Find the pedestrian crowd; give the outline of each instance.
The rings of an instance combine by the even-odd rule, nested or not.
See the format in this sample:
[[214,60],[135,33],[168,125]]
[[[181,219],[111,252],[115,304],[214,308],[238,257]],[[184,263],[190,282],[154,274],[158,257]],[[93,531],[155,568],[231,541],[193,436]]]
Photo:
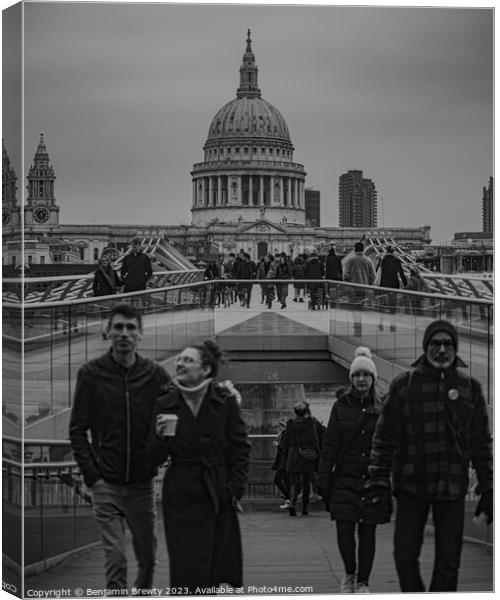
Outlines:
[[[92,500],[93,512],[103,540],[106,589],[115,594],[127,594],[128,584],[124,524],[130,529],[137,566],[133,593],[147,595],[152,588],[157,560],[156,513],[153,480],[162,466],[163,476],[161,505],[172,587],[181,595],[225,584],[241,588],[243,580],[243,554],[238,516],[247,484],[251,450],[240,405],[241,397],[231,382],[216,382],[224,355],[213,341],[188,346],[175,358],[175,375],[170,377],[162,366],[136,352],[143,333],[142,315],[136,305],[123,303],[110,307],[105,324],[105,335],[112,345],[104,355],[88,362],[78,372],[69,429],[73,452]],[[485,399],[479,382],[461,369],[467,365],[458,354],[459,334],[450,321],[431,321],[422,338],[422,353],[409,370],[393,379],[386,394],[380,389],[375,358],[368,347],[359,346],[349,367],[349,386],[336,392],[327,426],[320,423],[305,400],[295,403],[292,417],[280,421],[274,463],[274,483],[283,496],[282,507],[290,517],[309,516],[311,500],[321,498],[336,528],[336,541],[345,571],[339,590],[344,593],[369,593],[369,581],[376,553],[377,525],[388,522],[395,508],[394,559],[401,592],[425,592],[419,562],[428,515],[432,512],[435,535],[435,560],[429,591],[438,592],[457,590],[464,527],[465,497],[469,489],[469,468],[475,468],[478,500],[475,515],[490,524],[493,519],[493,473],[492,442]],[[285,308],[289,285],[278,281],[293,279],[294,301],[304,302],[302,279],[340,278],[374,283],[377,271],[359,247],[343,264],[332,250],[324,262],[314,253],[291,262],[286,255],[264,256],[257,268],[244,251],[235,257],[230,272],[237,281],[234,291],[241,306],[250,306],[253,273],[261,282],[261,301],[269,306],[275,296]],[[420,286],[418,273],[412,273],[407,281],[398,261],[389,250],[380,265],[385,287]],[[102,260],[95,278],[95,295],[118,288],[121,279],[114,275],[108,262]],[[321,295],[317,289],[314,281],[307,286],[311,298]],[[220,279],[221,275],[209,266],[205,277]],[[121,270],[123,279],[135,269],[129,264]]]
[[[319,310],[334,306],[343,295],[344,301],[362,310],[371,292],[365,288],[377,286],[396,290],[401,287],[411,291],[430,293],[430,288],[415,264],[408,264],[409,278],[405,273],[402,262],[395,254],[393,246],[387,246],[384,256],[379,257],[375,267],[374,261],[366,255],[363,242],[356,242],[352,253],[344,257],[337,255],[333,246],[326,255],[315,251],[299,253],[295,258],[285,252],[266,253],[255,263],[249,254],[242,249],[237,254],[233,253],[208,262],[205,267],[204,280],[218,280],[208,293],[209,307],[229,307],[235,303],[250,309],[254,279],[258,281],[260,290],[260,304],[271,308],[276,301],[282,309],[286,308],[291,284],[293,296],[292,300],[297,303],[307,302],[309,310]],[[378,294],[381,312],[395,313],[400,302],[397,292],[388,291]],[[424,297],[412,295],[404,309],[414,314],[421,314],[424,302]],[[328,283],[336,281],[362,285],[366,287],[339,288]],[[378,326],[383,330],[383,319]]]

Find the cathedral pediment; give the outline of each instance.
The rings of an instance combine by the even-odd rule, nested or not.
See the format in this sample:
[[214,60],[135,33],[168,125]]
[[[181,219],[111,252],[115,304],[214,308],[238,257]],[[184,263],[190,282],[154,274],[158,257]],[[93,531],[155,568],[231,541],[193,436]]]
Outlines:
[[267,220],[268,219],[260,219],[253,223],[244,225],[237,230],[238,234],[245,233],[257,233],[255,234],[264,233],[287,233],[287,229],[280,225]]

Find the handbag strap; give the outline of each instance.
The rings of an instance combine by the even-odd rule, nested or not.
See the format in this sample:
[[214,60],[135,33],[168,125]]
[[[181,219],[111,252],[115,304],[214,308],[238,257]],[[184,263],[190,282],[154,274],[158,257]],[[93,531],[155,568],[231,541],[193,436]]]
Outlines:
[[338,471],[338,470],[342,465],[344,459],[347,452],[350,448],[368,419],[370,413],[366,412],[361,415],[358,421],[356,428],[341,452],[337,458],[335,462],[334,468],[332,472]]

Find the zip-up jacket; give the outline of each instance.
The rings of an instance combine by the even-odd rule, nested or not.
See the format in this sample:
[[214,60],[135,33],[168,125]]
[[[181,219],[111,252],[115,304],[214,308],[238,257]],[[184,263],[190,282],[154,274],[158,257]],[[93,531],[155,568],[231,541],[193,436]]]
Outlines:
[[[170,379],[163,367],[151,360],[137,355],[135,364],[127,369],[115,361],[110,350],[104,355],[87,363],[79,370],[77,380],[69,429],[70,438],[75,459],[79,466],[86,484],[90,486],[100,478],[113,483],[126,483],[149,480],[157,474],[157,468],[148,457],[146,449],[156,397],[165,389]],[[87,437],[90,429],[91,440]]]

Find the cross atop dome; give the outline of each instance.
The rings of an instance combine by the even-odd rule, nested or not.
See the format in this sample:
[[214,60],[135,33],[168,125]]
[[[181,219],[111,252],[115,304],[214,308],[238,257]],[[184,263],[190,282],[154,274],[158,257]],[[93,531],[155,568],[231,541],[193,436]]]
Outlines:
[[237,91],[237,98],[250,98],[261,97],[261,92],[258,86],[258,69],[255,63],[255,57],[252,51],[251,40],[251,32],[249,28],[247,31],[247,43],[245,55],[243,55],[242,64],[240,68],[240,85]]

